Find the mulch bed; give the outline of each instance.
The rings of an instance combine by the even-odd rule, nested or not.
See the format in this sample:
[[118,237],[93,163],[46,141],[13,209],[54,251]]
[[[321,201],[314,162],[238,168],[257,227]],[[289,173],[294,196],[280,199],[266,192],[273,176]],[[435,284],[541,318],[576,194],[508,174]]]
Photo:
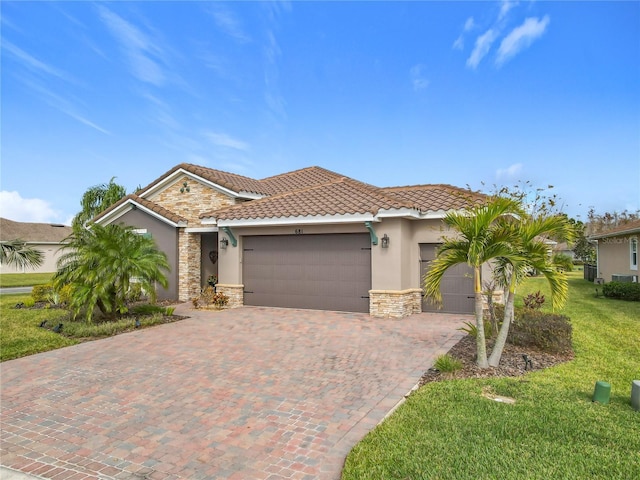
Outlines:
[[[424,373],[420,381],[420,386],[430,382],[443,380],[469,378],[512,377],[521,376],[531,371],[543,369],[572,360],[574,356],[573,351],[552,354],[532,347],[523,347],[506,344],[498,367],[494,368],[480,369],[476,364],[476,339],[468,334],[460,340],[448,353],[463,363],[463,369],[450,373],[443,373],[432,367]],[[487,351],[489,356],[493,345],[493,341],[487,341]],[[527,365],[523,356],[525,354],[531,362]]]

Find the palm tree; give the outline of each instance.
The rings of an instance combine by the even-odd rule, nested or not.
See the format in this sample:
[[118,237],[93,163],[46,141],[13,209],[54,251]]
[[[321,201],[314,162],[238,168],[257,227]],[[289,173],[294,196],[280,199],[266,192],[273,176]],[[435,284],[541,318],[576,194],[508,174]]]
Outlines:
[[116,177],[112,177],[108,184],[101,184],[90,187],[83,195],[81,202],[82,210],[73,218],[72,225],[75,229],[83,226],[97,215],[118,201],[126,195],[126,188],[114,182]]
[[26,244],[26,242],[20,239],[16,239],[0,242],[0,263],[4,263],[8,265],[12,265],[19,268],[30,267],[34,268],[40,266],[44,260],[44,256],[42,252]]
[[444,223],[458,232],[457,238],[446,239],[439,249],[437,258],[433,261],[423,281],[425,296],[435,303],[441,303],[440,285],[445,272],[453,266],[465,263],[474,269],[475,311],[475,318],[477,330],[477,365],[482,368],[488,367],[484,329],[481,276],[481,268],[483,264],[493,259],[515,255],[510,243],[511,233],[495,222],[506,215],[522,215],[520,203],[510,198],[494,197],[486,205],[477,206],[465,212],[451,212],[446,215]]
[[565,274],[550,258],[549,247],[545,242],[544,238],[554,238],[571,241],[574,231],[566,216],[556,215],[555,216],[534,218],[529,216],[521,216],[516,222],[505,219],[499,220],[500,226],[511,239],[512,255],[497,258],[494,273],[498,280],[506,289],[504,316],[500,330],[488,362],[490,366],[497,367],[500,361],[511,323],[514,317],[514,305],[516,288],[526,276],[529,271],[533,269],[538,271],[544,275],[550,285],[553,309],[559,308],[566,302],[568,293],[568,286]]
[[169,284],[163,271],[169,271],[169,266],[165,254],[159,250],[153,240],[134,233],[131,227],[116,225],[103,226],[95,224],[89,229],[77,229],[67,239],[68,243],[63,247],[65,252],[58,261],[58,271],[54,277],[54,287],[59,288],[70,283],[72,292],[70,306],[76,316],[85,309],[87,321],[91,321],[95,306],[104,314],[109,319],[126,312],[126,300],[132,278],[155,300],[155,282],[165,287]]

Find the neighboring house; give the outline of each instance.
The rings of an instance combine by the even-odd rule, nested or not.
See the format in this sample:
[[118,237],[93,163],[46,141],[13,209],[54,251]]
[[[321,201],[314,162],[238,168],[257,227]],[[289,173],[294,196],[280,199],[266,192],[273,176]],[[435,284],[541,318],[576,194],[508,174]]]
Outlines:
[[[140,234],[151,235],[168,258],[171,269],[168,288],[158,290],[159,297],[187,301],[197,296],[210,275],[218,275],[217,291],[230,296],[230,306],[253,305],[367,312],[376,317],[400,317],[435,308],[422,299],[421,279],[443,236],[449,234],[442,221],[448,210],[460,210],[484,199],[482,195],[447,185],[425,185],[402,187],[378,188],[319,167],[310,167],[260,180],[190,164],[179,164],[134,194],[126,196],[94,219],[99,224],[121,223],[135,227]],[[474,308],[472,271],[462,265],[449,270],[443,282],[444,312],[471,313]]]
[[42,252],[44,256],[43,264],[39,267],[35,268],[19,268],[12,265],[6,265],[0,264],[0,273],[52,273],[57,270],[56,263],[61,253],[60,249],[64,244],[63,240],[73,232],[71,227],[59,224],[37,223],[18,222],[7,219],[0,218],[0,241],[7,241],[20,239],[26,242],[26,244]]
[[573,260],[576,260],[576,256],[574,252],[570,246],[565,242],[561,242],[553,244],[552,250],[553,254],[560,254],[568,256]]
[[638,282],[638,241],[640,237],[640,220],[636,220],[610,229],[605,232],[594,234],[589,237],[590,240],[597,242],[597,276],[607,282],[617,280]]

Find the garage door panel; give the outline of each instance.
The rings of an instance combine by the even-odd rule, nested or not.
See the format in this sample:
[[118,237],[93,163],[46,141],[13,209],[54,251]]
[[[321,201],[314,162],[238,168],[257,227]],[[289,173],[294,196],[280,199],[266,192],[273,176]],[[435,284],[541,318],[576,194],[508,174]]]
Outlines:
[[368,312],[369,308],[368,292],[371,287],[371,262],[370,239],[369,234],[330,234],[324,235],[258,236],[244,237],[243,279],[245,286],[245,304],[268,306]]
[[[442,309],[440,309],[423,299],[423,311],[428,312],[433,312],[437,311],[447,313],[473,313],[475,308],[474,292],[473,269],[465,264],[459,264],[447,270],[444,275],[441,281]],[[421,282],[427,272],[428,272],[430,263],[436,258],[438,244],[420,244],[420,251],[422,264],[421,273]]]

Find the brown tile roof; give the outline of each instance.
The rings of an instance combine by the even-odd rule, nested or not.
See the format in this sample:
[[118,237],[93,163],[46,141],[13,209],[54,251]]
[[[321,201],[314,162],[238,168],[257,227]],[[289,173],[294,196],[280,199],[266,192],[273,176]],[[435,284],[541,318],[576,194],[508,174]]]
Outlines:
[[266,178],[259,181],[270,194],[278,194],[302,189],[328,183],[345,177],[344,176],[317,166],[313,166]]
[[240,175],[200,166],[186,163],[182,163],[177,165],[147,186],[135,193],[140,194],[149,189],[171,175],[177,170],[182,169],[187,171],[204,179],[236,192],[241,192],[254,193],[264,195],[271,193],[260,181]]
[[233,206],[204,214],[200,217],[214,217],[220,220],[255,219],[307,216],[341,215],[350,214],[377,214],[380,209],[389,209],[412,208],[412,204],[385,194],[379,189],[345,177],[339,177],[331,182],[305,188]]
[[473,204],[478,204],[486,201],[487,196],[449,185],[439,184],[432,185],[420,185],[397,187],[388,187],[380,189],[386,194],[402,200],[406,202],[411,202],[419,209],[424,212],[429,211],[441,211],[456,210],[468,207]]
[[135,201],[137,203],[154,212],[172,222],[177,224],[180,223],[187,223],[187,219],[177,214],[176,214],[157,204],[148,200],[142,198],[135,194],[129,194],[121,199],[106,210],[94,218],[93,222],[105,216],[129,200]]
[[591,235],[590,237],[595,239],[600,238],[605,238],[622,234],[640,233],[640,220],[633,220],[620,225],[610,228],[605,231],[596,233]]
[[57,243],[63,240],[72,233],[72,228],[60,224],[38,223],[19,222],[3,218],[0,218],[0,240],[5,241],[20,239],[27,242],[37,243],[42,242],[50,242]]

